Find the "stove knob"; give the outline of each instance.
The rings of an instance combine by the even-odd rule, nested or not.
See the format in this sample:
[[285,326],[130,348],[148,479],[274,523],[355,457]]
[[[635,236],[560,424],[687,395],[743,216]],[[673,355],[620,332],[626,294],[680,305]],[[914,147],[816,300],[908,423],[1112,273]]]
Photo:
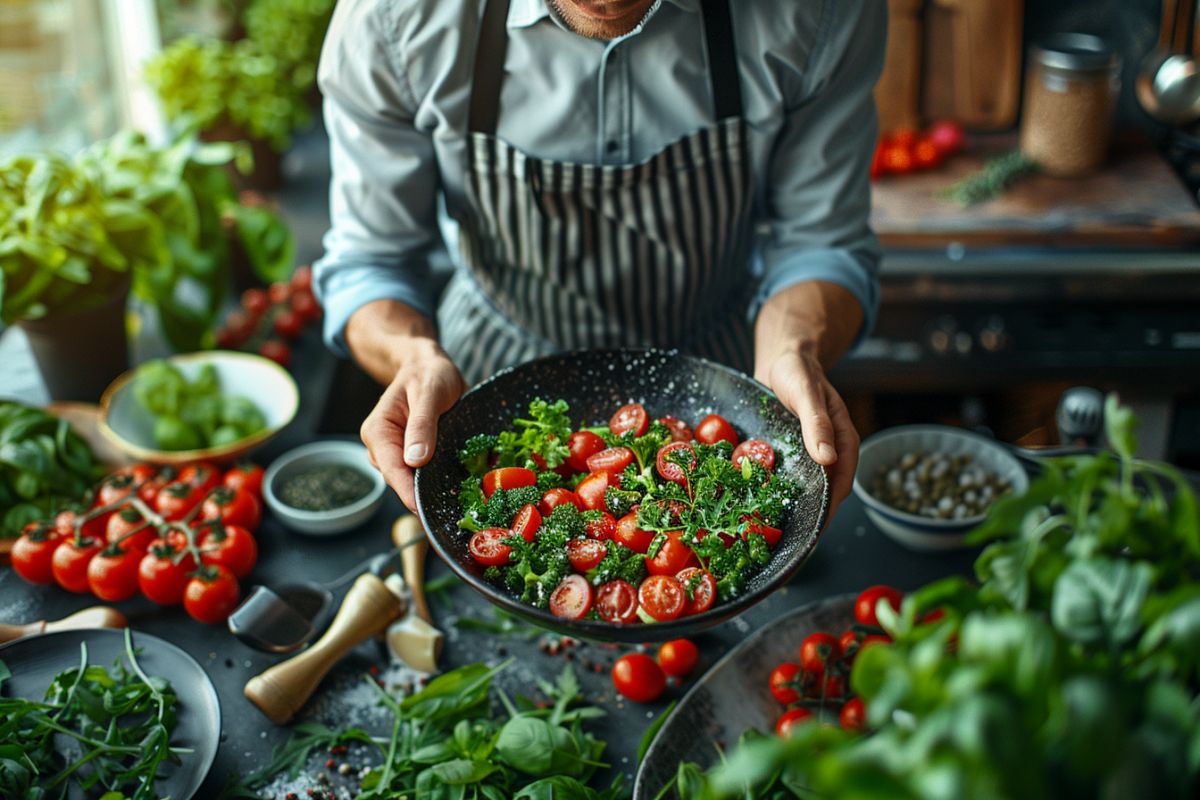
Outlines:
[[1010,343],[1010,338],[1007,333],[1003,318],[995,315],[986,319],[979,331],[978,338],[980,345],[986,352],[995,353],[1007,349]]

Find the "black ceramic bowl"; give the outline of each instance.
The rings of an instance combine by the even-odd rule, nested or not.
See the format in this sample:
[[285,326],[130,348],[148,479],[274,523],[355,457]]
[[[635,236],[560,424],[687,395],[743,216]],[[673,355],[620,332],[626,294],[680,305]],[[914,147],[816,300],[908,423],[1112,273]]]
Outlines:
[[735,600],[717,603],[707,612],[664,623],[621,625],[598,620],[569,621],[522,602],[482,579],[483,568],[467,553],[469,535],[456,527],[462,513],[456,492],[466,473],[455,454],[471,435],[504,431],[534,398],[567,400],[573,421],[601,425],[623,403],[642,402],[653,419],[670,414],[695,424],[709,413],[719,413],[731,422],[741,438],[762,438],[776,444],[789,440],[801,442],[800,423],[767,388],[738,371],[704,359],[666,351],[629,349],[565,353],[542,358],[502,371],[465,394],[439,421],[437,448],[431,461],[415,473],[417,510],[434,548],[455,573],[494,604],[544,627],[577,637],[635,642],[660,641],[688,635],[731,618],[758,602],[789,579],[814,551],[828,509],[829,491],[825,471],[802,450],[785,455],[776,470],[805,487],[787,511],[782,524],[784,533],[770,561]]

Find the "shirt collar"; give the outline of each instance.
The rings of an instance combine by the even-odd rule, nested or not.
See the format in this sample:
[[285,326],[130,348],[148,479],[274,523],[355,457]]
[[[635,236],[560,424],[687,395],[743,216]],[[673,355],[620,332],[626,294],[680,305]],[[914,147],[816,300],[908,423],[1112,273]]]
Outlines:
[[[543,19],[552,15],[549,6],[550,0],[512,0],[507,21],[507,28],[515,28],[530,27]],[[694,12],[699,10],[699,0],[663,0],[684,10]]]

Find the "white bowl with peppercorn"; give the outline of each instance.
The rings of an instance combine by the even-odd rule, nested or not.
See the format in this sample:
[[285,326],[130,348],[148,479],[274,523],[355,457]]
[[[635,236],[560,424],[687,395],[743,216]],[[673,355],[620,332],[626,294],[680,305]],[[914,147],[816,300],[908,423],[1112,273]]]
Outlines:
[[958,549],[967,546],[967,533],[984,520],[992,503],[1009,493],[1022,494],[1028,488],[1029,478],[1022,465],[1003,444],[969,431],[942,425],[911,425],[886,429],[862,442],[853,491],[864,504],[867,517],[888,537],[914,550],[937,551]]
[[371,463],[367,449],[360,444],[348,441],[329,440],[316,442],[293,449],[276,459],[264,474],[263,489],[265,504],[285,526],[297,532],[312,535],[333,535],[359,527],[370,519],[382,504],[386,488],[384,479]]

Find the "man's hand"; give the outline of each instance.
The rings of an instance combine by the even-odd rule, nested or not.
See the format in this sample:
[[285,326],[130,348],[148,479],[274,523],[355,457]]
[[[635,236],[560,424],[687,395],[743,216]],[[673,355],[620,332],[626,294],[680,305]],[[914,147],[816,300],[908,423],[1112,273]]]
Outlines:
[[362,307],[352,315],[346,329],[347,342],[359,363],[387,388],[361,427],[361,437],[369,451],[372,462],[410,510],[416,512],[412,470],[429,462],[434,450],[438,420],[461,396],[466,386],[456,366],[438,344],[431,324],[423,317],[405,305],[391,301],[377,301]]

